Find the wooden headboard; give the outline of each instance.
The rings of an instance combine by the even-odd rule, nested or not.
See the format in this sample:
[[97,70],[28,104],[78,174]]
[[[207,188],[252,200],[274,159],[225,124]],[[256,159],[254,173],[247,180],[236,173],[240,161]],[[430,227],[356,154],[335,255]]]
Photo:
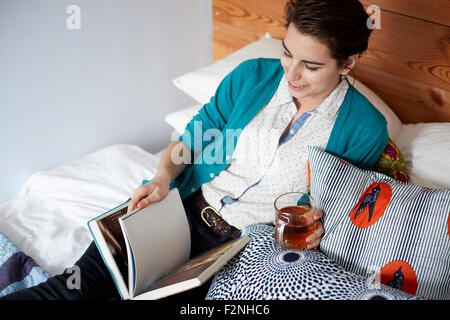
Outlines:
[[[380,29],[374,29],[371,36],[368,49],[362,57],[355,71],[356,78],[368,86],[384,100],[404,123],[431,122],[450,122],[450,0],[403,0],[399,1],[385,0],[360,0],[366,8],[370,5],[377,5],[381,10]],[[283,39],[285,34],[284,19],[284,7],[286,0],[212,0],[213,34],[213,57],[214,61],[222,58],[269,33],[274,38]]]

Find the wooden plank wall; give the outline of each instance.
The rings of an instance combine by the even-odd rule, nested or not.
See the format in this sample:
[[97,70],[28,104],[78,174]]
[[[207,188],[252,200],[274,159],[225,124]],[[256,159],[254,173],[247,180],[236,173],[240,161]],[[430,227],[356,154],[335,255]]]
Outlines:
[[[379,95],[396,113],[404,123],[431,122],[450,122],[450,0],[403,0],[399,1],[385,0],[362,0],[363,6],[375,5],[381,8],[381,28],[373,31],[368,48],[355,71],[356,77]],[[267,31],[272,37],[282,39],[285,33],[283,13],[285,0],[213,0],[213,57],[215,61],[224,57],[242,47],[261,38]]]

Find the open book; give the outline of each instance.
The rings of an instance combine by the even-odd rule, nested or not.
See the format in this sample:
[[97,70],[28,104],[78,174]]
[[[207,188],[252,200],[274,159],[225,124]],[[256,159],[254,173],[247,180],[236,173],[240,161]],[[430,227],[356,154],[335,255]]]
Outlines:
[[190,252],[190,234],[188,220],[177,188],[171,190],[166,198],[160,202],[154,203],[144,208],[127,213],[129,200],[115,208],[89,221],[88,227],[103,259],[110,272],[122,299],[158,299],[197,287],[205,282],[250,241],[249,237],[245,236],[226,243],[189,260]]

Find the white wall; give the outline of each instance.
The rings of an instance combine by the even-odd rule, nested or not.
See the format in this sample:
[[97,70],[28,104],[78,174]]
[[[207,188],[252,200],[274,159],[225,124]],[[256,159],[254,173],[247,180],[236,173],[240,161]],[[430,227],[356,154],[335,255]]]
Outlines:
[[[194,104],[193,100],[174,87],[171,81],[177,76],[211,62],[211,0],[0,0],[0,203],[15,197],[28,177],[34,172],[55,167],[111,144],[124,143],[136,144],[151,152],[157,152],[169,143],[171,130],[164,120],[166,113]],[[80,29],[68,29],[66,22],[72,15],[65,12],[70,5],[77,5],[80,9]]]

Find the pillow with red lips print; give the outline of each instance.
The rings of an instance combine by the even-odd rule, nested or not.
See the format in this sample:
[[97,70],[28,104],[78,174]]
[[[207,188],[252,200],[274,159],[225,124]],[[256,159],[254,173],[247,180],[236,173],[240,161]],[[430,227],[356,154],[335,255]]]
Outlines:
[[316,201],[317,208],[324,211],[323,221],[325,232],[320,245],[320,250],[346,270],[375,280],[381,283],[427,299],[450,299],[450,189],[446,188],[435,189],[399,182],[382,173],[360,169],[316,147],[309,147],[309,174],[311,195]]

